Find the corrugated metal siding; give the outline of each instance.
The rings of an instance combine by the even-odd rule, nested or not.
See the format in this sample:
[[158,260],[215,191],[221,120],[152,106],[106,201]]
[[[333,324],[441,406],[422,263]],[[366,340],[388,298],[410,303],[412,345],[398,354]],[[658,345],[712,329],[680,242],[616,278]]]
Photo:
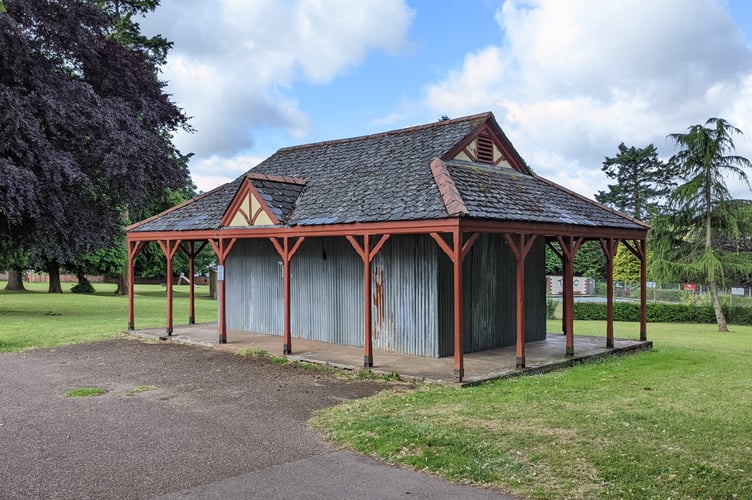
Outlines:
[[283,268],[281,259],[269,240],[265,239],[247,239],[237,241],[227,258],[225,268],[227,301],[226,306],[228,328],[265,334],[282,335],[283,329]]
[[309,238],[305,240],[292,260],[291,271],[291,321],[292,335],[296,337],[355,346],[363,346],[363,269],[361,259],[346,239],[341,238]]
[[525,336],[526,342],[545,340],[546,336],[546,284],[545,261],[545,241],[544,237],[538,237],[532,247],[526,259],[525,270]]
[[374,259],[372,264],[373,280],[373,315],[373,348],[430,357],[438,357],[438,314],[437,277],[438,267],[436,259],[440,250],[432,238],[426,235],[397,235],[391,237]]
[[[453,290],[451,261],[428,235],[394,235],[384,246],[372,263],[373,320],[373,348],[430,357],[453,355]],[[363,346],[363,269],[361,259],[345,238],[307,238],[293,258],[291,269],[291,325],[293,337],[357,346]],[[514,344],[516,331],[515,272],[514,257],[500,234],[481,234],[464,262],[463,303],[464,308],[463,329],[465,353]],[[283,329],[283,270],[281,260],[269,240],[238,240],[226,262],[227,310],[228,328],[281,336]],[[545,339],[545,253],[543,240],[538,240],[532,248],[526,263],[526,341]]]
[[[516,265],[514,256],[501,234],[481,234],[463,263],[463,341],[464,353],[516,344]],[[526,259],[525,290],[526,342],[544,340],[545,333],[545,242],[541,239],[536,241]],[[438,277],[439,325],[439,356],[453,356],[453,267],[448,257],[440,256]]]

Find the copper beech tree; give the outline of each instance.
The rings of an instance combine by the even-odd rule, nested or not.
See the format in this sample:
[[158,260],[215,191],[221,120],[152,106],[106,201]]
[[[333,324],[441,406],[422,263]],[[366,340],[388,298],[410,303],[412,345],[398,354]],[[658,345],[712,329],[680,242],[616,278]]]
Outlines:
[[158,1],[6,0],[0,5],[0,237],[28,257],[30,265],[50,272],[50,292],[61,291],[58,277],[61,266],[68,265],[88,253],[122,242],[123,213],[141,211],[168,188],[179,190],[190,184],[186,163],[171,141],[171,132],[188,128],[186,115],[170,100],[158,78],[158,65],[163,62],[169,43],[160,38],[152,48],[137,36],[138,25],[132,22],[132,15],[153,9]]

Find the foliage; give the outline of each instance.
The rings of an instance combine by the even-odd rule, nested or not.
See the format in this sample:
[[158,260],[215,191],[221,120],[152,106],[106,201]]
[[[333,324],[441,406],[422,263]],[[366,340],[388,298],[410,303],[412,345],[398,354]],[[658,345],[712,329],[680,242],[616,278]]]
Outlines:
[[84,278],[81,282],[75,285],[71,288],[71,292],[77,294],[91,294],[95,293],[95,289],[91,283],[88,279]]
[[556,311],[560,302],[556,300],[548,298],[546,301],[546,319],[554,319],[555,317]]
[[614,280],[629,282],[639,282],[640,278],[640,261],[624,244],[620,244],[614,257],[613,264],[613,274]]
[[[694,304],[690,300],[680,304],[670,303],[647,303],[646,316],[649,323],[688,323],[711,324],[716,322],[715,313],[712,304]],[[606,305],[602,303],[586,302],[575,302],[574,307],[574,320],[596,320],[601,321],[606,319]],[[752,308],[744,306],[731,306],[723,304],[723,311],[729,323],[739,325],[752,325]],[[639,322],[639,304],[631,302],[616,302],[614,306],[614,321]]]
[[752,164],[748,159],[731,154],[735,148],[732,136],[742,132],[721,118],[709,118],[704,125],[692,125],[686,133],[677,133],[668,135],[680,149],[670,160],[682,181],[670,197],[672,213],[659,222],[658,239],[653,248],[658,254],[657,263],[653,265],[664,275],[670,272],[683,271],[689,277],[696,277],[709,284],[719,331],[727,331],[726,322],[717,292],[717,284],[723,282],[725,269],[731,268],[749,274],[752,270],[752,261],[724,252],[713,235],[714,223],[727,228],[727,234],[733,237],[740,234],[737,220],[730,212],[730,195],[726,182],[727,175],[735,177],[750,188],[746,171]]
[[117,40],[117,19],[102,9],[109,5],[135,5],[141,2],[100,2],[101,8],[87,0],[6,0],[7,14],[0,16],[0,140],[0,236],[10,239],[40,267],[70,264],[87,253],[116,244],[122,236],[123,210],[140,210],[169,186],[179,190],[188,183],[188,171],[170,140],[170,132],[187,127],[187,118],[163,90],[165,85],[156,78],[157,57],[134,42],[126,45]]
[[[752,421],[746,417],[752,410],[752,366],[748,361],[752,351],[752,328],[740,327],[735,335],[709,338],[703,325],[656,325],[648,331],[658,348],[650,352],[589,363],[543,375],[524,376],[461,389],[427,385],[415,391],[387,392],[319,411],[311,423],[342,446],[461,482],[471,482],[524,498],[739,498],[752,496],[752,477],[744,473],[752,459]],[[604,322],[576,322],[575,330],[604,335]],[[634,337],[638,332],[634,325],[616,324],[616,337]]]
[[673,186],[671,169],[660,160],[655,146],[651,144],[644,148],[626,147],[623,142],[618,145],[619,152],[614,158],[606,157],[601,170],[611,179],[615,180],[616,184],[609,184],[607,192],[601,191],[595,196],[596,200],[640,220],[647,220],[660,211],[660,206],[663,200],[670,192]]
[[[598,279],[605,279],[606,257],[598,241],[586,241],[582,245],[575,256],[574,261],[574,271],[575,275],[588,277]],[[545,263],[547,275],[563,275],[563,269],[561,259],[546,245]]]

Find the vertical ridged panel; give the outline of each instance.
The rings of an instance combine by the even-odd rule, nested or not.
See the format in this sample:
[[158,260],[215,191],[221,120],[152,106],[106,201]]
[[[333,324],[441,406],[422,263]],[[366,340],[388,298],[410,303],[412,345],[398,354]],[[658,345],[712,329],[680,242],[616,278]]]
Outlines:
[[424,235],[396,235],[391,237],[374,259],[372,266],[373,279],[372,302],[373,346],[378,349],[430,357],[439,356],[438,339],[437,292],[436,284],[438,247],[431,237]]
[[355,346],[363,346],[363,269],[362,260],[347,240],[343,237],[333,238],[309,238],[305,240],[292,260],[291,273],[291,321],[292,335],[296,337]]
[[226,261],[227,323],[228,328],[267,334],[281,335],[283,330],[283,272],[282,261],[269,239],[244,239],[236,242]]

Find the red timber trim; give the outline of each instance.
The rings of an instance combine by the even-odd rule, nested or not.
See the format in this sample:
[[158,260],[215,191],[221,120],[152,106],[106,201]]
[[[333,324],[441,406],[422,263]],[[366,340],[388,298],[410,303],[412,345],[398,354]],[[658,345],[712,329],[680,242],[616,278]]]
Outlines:
[[453,306],[454,328],[454,368],[453,373],[457,381],[462,381],[464,374],[464,352],[462,334],[462,266],[464,259],[471,249],[480,233],[472,233],[463,243],[464,233],[459,224],[452,232],[452,242],[451,246],[439,233],[433,232],[429,234],[449,258],[453,264],[453,292],[454,302]]
[[[555,246],[553,241],[547,239],[546,243],[549,249],[559,258],[561,262],[563,268],[564,262],[564,256],[560,249]],[[566,311],[564,307],[562,307],[562,332],[566,332]],[[562,304],[566,302],[567,292],[567,287],[562,286]],[[562,279],[562,285],[563,283],[563,277]]]
[[182,240],[171,240],[158,240],[157,242],[166,258],[166,278],[167,300],[167,319],[166,332],[168,336],[171,336],[173,332],[173,273],[172,260],[180,245]]
[[468,215],[468,210],[443,160],[437,158],[432,161],[430,166],[431,172],[438,188],[444,205],[447,212],[450,217],[459,217]]
[[619,240],[612,238],[602,238],[600,242],[607,260],[606,274],[607,284],[607,320],[606,343],[607,348],[614,348],[614,297],[613,262],[615,256],[618,248]]
[[128,329],[132,331],[135,329],[134,320],[134,284],[135,280],[134,261],[136,257],[140,252],[144,246],[142,241],[127,241],[128,270]]
[[515,235],[505,234],[504,236],[516,259],[516,368],[525,368],[525,315],[524,294],[525,290],[524,286],[525,260],[536,239],[536,235],[516,234]]
[[296,238],[291,248],[290,245],[290,237],[284,236],[281,244],[278,238],[270,238],[271,242],[280,256],[283,260],[284,278],[283,277],[284,289],[284,311],[283,354],[287,355],[292,353],[291,332],[291,315],[290,270],[290,261],[305,239],[305,237]]
[[632,244],[628,241],[622,241],[630,252],[640,260],[640,341],[647,341],[646,301],[647,289],[647,258],[646,239],[634,240]]
[[224,269],[226,259],[230,251],[236,242],[238,238],[220,238],[208,240],[214,252],[218,259],[218,265],[221,266],[221,273],[218,269],[219,306],[219,343],[223,344],[227,343],[226,310],[226,291]]
[[195,324],[195,292],[194,288],[195,274],[195,258],[204,248],[209,243],[205,241],[201,242],[197,250],[195,246],[196,241],[192,240],[187,242],[187,247],[181,243],[179,249],[189,258],[189,313],[188,324]]
[[574,277],[573,260],[583,241],[583,237],[566,236],[557,237],[563,257],[564,277],[563,288],[566,292],[564,299],[564,315],[565,317],[564,332],[566,336],[566,356],[574,356],[573,314],[573,281]]
[[[127,232],[128,241],[153,241],[171,238],[200,240],[226,238],[264,238],[288,236],[322,237],[329,236],[344,236],[348,234],[367,234],[372,235],[387,234],[427,234],[433,232],[452,232],[457,225],[458,218],[364,223],[300,226],[286,226],[242,228],[228,228],[208,230],[180,231]],[[464,232],[501,233],[518,233],[533,234],[551,237],[573,235],[587,239],[616,238],[623,240],[637,240],[647,238],[647,229],[604,228],[544,223],[537,224],[526,222],[501,222],[463,219],[462,226]]]
[[[248,226],[253,226],[258,216],[263,210],[275,225],[281,224],[279,220],[273,213],[251,181],[251,177],[246,175],[232,201],[228,207],[220,223],[221,226],[228,226],[238,212],[241,214],[246,221]],[[252,214],[248,214],[240,207],[248,194],[252,194],[259,203],[260,207]]]
[[383,234],[373,248],[371,248],[371,235],[366,234],[362,235],[363,241],[362,247],[353,235],[345,235],[347,239],[362,259],[364,268],[364,367],[369,368],[373,366],[372,338],[372,328],[371,313],[372,309],[371,272],[371,263],[373,259],[378,253],[392,234]]

